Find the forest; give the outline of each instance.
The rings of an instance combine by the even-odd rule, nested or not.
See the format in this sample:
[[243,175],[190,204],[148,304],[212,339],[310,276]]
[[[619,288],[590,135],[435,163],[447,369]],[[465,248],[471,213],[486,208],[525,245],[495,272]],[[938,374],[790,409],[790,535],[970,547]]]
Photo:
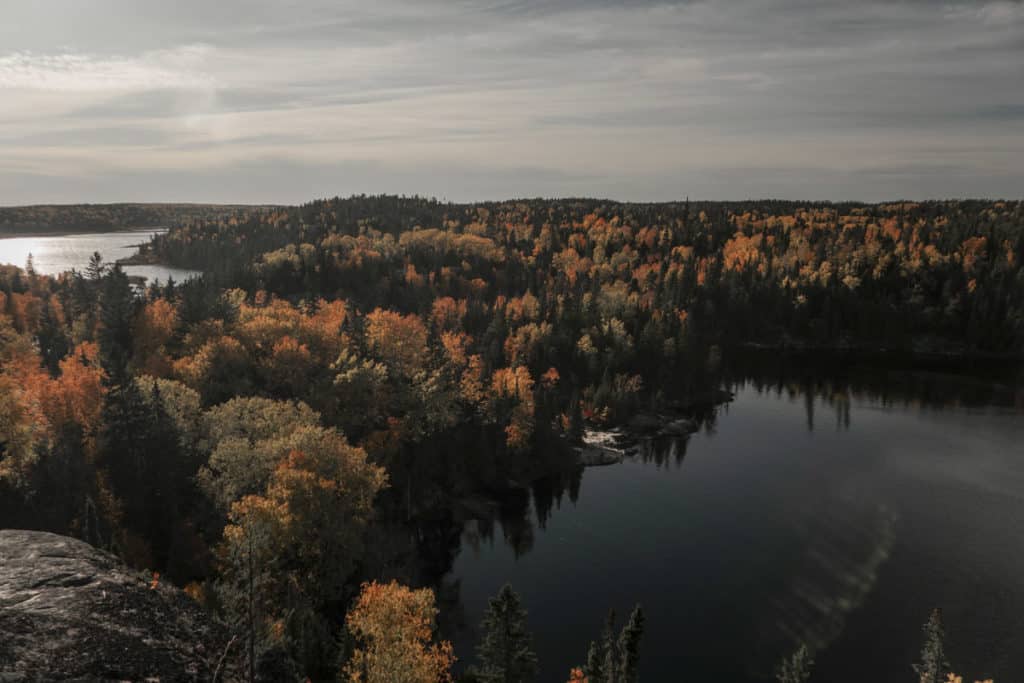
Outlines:
[[0,207],[0,235],[37,234],[53,234],[106,232],[134,228],[165,227],[193,219],[214,219],[229,215],[235,211],[244,208],[220,205],[186,204],[146,204],[40,205],[9,207]]
[[[431,515],[446,498],[490,487],[529,486],[541,473],[562,472],[570,497],[578,470],[572,448],[587,428],[620,425],[644,413],[690,414],[714,403],[733,354],[746,347],[797,350],[896,352],[918,356],[996,359],[1016,369],[1024,355],[1024,202],[963,201],[836,204],[769,201],[626,204],[597,200],[532,200],[464,205],[417,198],[356,196],[291,207],[89,207],[0,209],[0,231],[34,225],[88,227],[171,224],[141,249],[140,259],[204,271],[203,278],[134,287],[120,268],[95,257],[84,270],[47,278],[27,268],[0,265],[0,522],[72,535],[119,554],[130,565],[178,585],[232,626],[243,642],[236,667],[239,680],[448,681],[455,652],[436,635],[437,599],[428,581],[450,558],[422,559],[424,545],[450,546],[452,529]],[[462,681],[533,681],[525,608],[510,588],[494,598],[482,629],[488,635]],[[611,618],[569,679],[597,683],[636,682],[644,617],[638,606],[620,630]],[[920,681],[954,680],[942,653],[941,621],[934,614],[926,627]],[[782,682],[807,681],[812,653],[800,649],[778,669]]]

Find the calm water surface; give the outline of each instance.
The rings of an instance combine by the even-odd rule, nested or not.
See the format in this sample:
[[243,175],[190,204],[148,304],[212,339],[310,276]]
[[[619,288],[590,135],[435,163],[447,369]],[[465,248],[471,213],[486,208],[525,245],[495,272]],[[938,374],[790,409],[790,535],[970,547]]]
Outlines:
[[845,682],[914,680],[910,666],[920,648],[920,628],[934,605],[944,609],[952,663],[966,676],[1011,682],[1024,680],[1024,413],[1019,394],[997,405],[926,407],[913,398],[891,402],[869,392],[857,395],[792,387],[759,389],[746,382],[737,388],[736,400],[720,410],[714,426],[683,443],[667,444],[617,466],[584,470],[574,503],[563,493],[550,511],[532,495],[526,527],[483,529],[478,522],[465,523],[460,550],[446,583],[458,590],[464,627],[456,631],[456,652],[471,663],[477,625],[490,595],[510,581],[527,604],[545,681],[565,681],[570,666],[582,663],[609,607],[624,616],[636,601],[645,607],[648,629],[642,645],[642,679],[649,680],[768,681],[775,662],[801,639],[817,648],[817,681]]
[[[83,271],[94,252],[99,252],[106,262],[112,263],[118,259],[127,257],[134,253],[138,244],[148,241],[152,234],[166,232],[163,228],[71,235],[0,238],[0,264],[11,264],[25,267],[28,256],[32,255],[35,270],[41,274],[54,275],[73,269]],[[124,267],[125,272],[130,275],[146,277],[148,282],[158,280],[165,283],[169,276],[180,282],[199,273],[195,271],[156,265],[133,265]]]

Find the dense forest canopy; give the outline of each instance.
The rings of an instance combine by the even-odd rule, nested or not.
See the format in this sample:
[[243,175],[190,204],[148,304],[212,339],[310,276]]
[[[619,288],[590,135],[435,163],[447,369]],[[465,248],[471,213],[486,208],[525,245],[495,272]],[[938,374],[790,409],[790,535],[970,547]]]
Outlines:
[[[1019,360],[1024,350],[1024,203],[987,201],[905,202],[877,205],[776,202],[631,204],[594,200],[532,200],[458,205],[417,198],[351,197],[286,208],[137,208],[0,210],[3,219],[62,225],[126,225],[176,217],[171,229],[142,248],[145,259],[206,271],[204,278],[134,289],[123,272],[95,257],[86,270],[52,278],[10,266],[0,268],[0,514],[6,523],[70,533],[115,550],[135,566],[160,572],[227,617],[245,640],[248,663],[288,677],[334,675],[341,656],[354,681],[366,672],[351,662],[413,662],[435,680],[451,661],[450,647],[430,642],[434,598],[395,584],[360,584],[361,580],[397,578],[417,583],[396,558],[419,541],[415,532],[387,548],[397,520],[408,521],[424,510],[423,471],[442,468],[448,480],[498,485],[574,461],[569,450],[586,425],[620,423],[643,411],[680,411],[711,399],[731,350],[742,344],[987,355]],[[401,644],[382,641],[379,623],[405,613],[415,627]],[[344,614],[351,604],[348,639],[339,639]],[[441,443],[468,443],[479,447],[447,449]]]
[[195,222],[155,239],[150,248],[162,261],[219,274],[223,283],[292,298],[313,295],[350,300],[366,311],[379,305],[427,316],[432,303],[449,296],[465,306],[503,307],[515,297],[536,297],[546,322],[567,322],[555,312],[575,303],[575,332],[600,320],[625,323],[633,340],[672,337],[684,326],[716,340],[960,351],[1020,352],[1024,347],[1021,259],[1024,254],[1024,209],[1021,202],[984,201],[902,202],[872,205],[774,201],[625,204],[596,200],[533,200],[457,205],[416,198],[355,197],[314,202],[301,207],[231,216],[225,220]]

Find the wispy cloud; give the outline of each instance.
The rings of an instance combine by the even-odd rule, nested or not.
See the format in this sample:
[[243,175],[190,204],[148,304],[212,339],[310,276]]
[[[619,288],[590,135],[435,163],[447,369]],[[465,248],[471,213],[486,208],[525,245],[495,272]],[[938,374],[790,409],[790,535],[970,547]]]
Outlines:
[[[0,202],[118,199],[118,191],[161,198],[171,190],[167,179],[189,173],[221,178],[225,200],[302,201],[305,188],[332,182],[336,191],[424,191],[462,199],[522,194],[601,194],[647,200],[687,194],[720,197],[759,195],[854,197],[910,196],[1020,192],[1024,171],[1015,160],[1024,152],[1024,7],[1021,2],[982,2],[757,0],[617,3],[606,0],[382,0],[376,3],[316,0],[286,5],[270,0],[165,3],[97,0],[88,13],[72,0],[42,0],[0,8],[0,44],[16,50],[0,56],[0,173],[17,174],[27,168],[50,177],[118,179],[88,184],[104,196],[65,195],[55,190],[87,185],[25,182],[0,184]],[[275,163],[298,179],[322,174],[315,184],[268,181]],[[437,172],[441,169],[472,168],[473,173]]]
[[167,89],[202,89],[216,87],[215,79],[202,69],[211,49],[204,46],[187,46],[177,49],[144,53],[136,57],[98,57],[93,55],[68,52],[53,54],[37,54],[30,52],[19,52],[0,57],[0,89],[16,89],[68,92],[106,92],[141,91]]

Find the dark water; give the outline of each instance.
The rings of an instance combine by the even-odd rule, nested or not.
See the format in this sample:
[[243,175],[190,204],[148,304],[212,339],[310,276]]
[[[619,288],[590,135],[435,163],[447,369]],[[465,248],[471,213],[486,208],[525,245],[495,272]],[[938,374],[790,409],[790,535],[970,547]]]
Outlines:
[[[147,229],[54,236],[40,236],[0,238],[0,264],[10,264],[24,267],[28,256],[32,254],[34,269],[41,274],[54,275],[73,269],[83,272],[94,252],[99,252],[107,263],[133,255],[138,244],[148,241],[152,234],[165,232],[164,229]],[[128,275],[145,277],[149,281],[159,280],[165,283],[170,276],[179,282],[199,273],[194,271],[157,265],[132,265],[123,267]]]
[[1024,404],[1020,392],[987,382],[933,374],[886,377],[884,372],[865,384],[809,381],[738,382],[735,402],[721,408],[711,426],[685,442],[665,443],[619,466],[585,469],[572,496],[538,487],[511,504],[524,508],[523,519],[490,523],[470,521],[463,524],[460,550],[443,584],[458,595],[460,617],[469,625],[455,630],[456,652],[471,663],[477,625],[489,597],[510,581],[527,604],[545,682],[565,681],[571,665],[581,665],[609,607],[625,615],[637,601],[645,607],[648,629],[642,645],[642,679],[649,680],[768,681],[776,661],[802,640],[817,650],[816,681],[846,682],[915,680],[910,668],[920,647],[920,627],[934,606],[943,607],[953,666],[967,678],[1024,681]]

